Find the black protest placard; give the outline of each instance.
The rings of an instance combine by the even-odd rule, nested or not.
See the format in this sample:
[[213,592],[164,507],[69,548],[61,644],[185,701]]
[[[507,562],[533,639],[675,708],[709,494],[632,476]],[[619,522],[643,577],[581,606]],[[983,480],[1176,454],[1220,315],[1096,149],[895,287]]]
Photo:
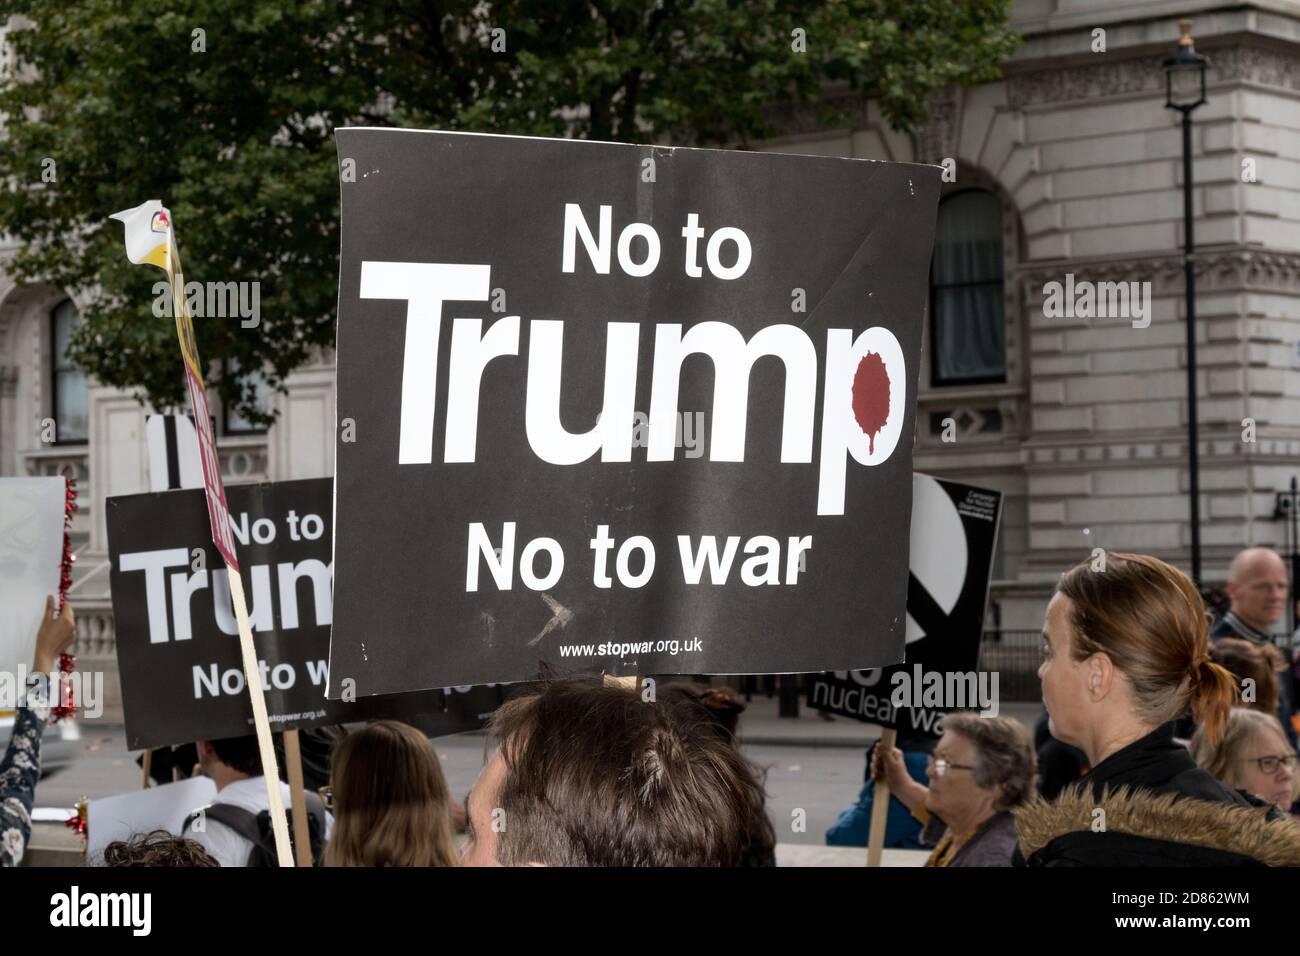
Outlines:
[[[108,498],[107,517],[116,639],[128,748],[139,749],[253,733],[252,705],[246,692],[236,625],[225,567],[212,542],[202,489]],[[272,731],[383,717],[420,717],[419,726],[433,736],[481,726],[483,712],[491,710],[502,694],[498,688],[473,688],[474,693],[446,695],[439,691],[335,701],[325,700],[330,622],[332,615],[332,480],[314,479],[227,488],[262,679]]]
[[814,708],[900,730],[900,734],[941,736],[943,713],[953,710],[976,710],[993,717],[997,712],[997,675],[976,672],[1002,502],[1002,493],[918,474],[914,476],[907,610],[905,663],[891,667],[823,673],[809,677],[808,702]]
[[902,658],[915,387],[939,179],[939,168],[826,158],[387,129],[339,129],[342,228],[337,350],[336,597],[329,696],[352,678],[361,694],[534,678],[540,670],[621,674],[790,672],[888,663]]

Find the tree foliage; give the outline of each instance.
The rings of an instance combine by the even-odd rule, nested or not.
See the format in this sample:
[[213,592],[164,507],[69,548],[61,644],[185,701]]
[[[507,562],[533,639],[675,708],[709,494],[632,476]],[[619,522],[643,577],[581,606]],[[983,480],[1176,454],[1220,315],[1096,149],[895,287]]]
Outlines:
[[222,398],[257,416],[248,370],[263,368],[273,387],[333,338],[338,254],[338,164],[331,131],[343,125],[407,126],[641,142],[743,146],[775,132],[773,104],[821,105],[825,123],[836,123],[823,92],[848,88],[874,96],[885,119],[905,132],[921,122],[932,90],[991,79],[1018,42],[1006,29],[1010,0],[736,0],[424,2],[213,0],[0,0],[0,24],[9,18],[10,68],[0,80],[1,177],[10,187],[0,199],[0,231],[20,243],[7,268],[21,281],[42,282],[81,294],[84,320],[69,355],[104,383],[130,388],[159,407],[182,401],[182,376],[172,323],[153,314],[155,271],[128,265],[123,254],[121,228],[108,214],[159,197],[172,210],[187,280],[261,283],[261,323],[246,329],[237,317],[196,321],[198,344]]

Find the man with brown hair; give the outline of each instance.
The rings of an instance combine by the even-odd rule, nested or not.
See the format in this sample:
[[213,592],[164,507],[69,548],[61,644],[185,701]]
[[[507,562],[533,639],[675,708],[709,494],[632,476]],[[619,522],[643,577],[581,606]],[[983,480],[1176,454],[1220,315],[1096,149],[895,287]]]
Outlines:
[[159,829],[148,832],[136,834],[129,839],[110,842],[102,852],[103,865],[110,867],[181,867],[215,868],[220,865],[199,843],[191,839],[177,836],[165,830]]
[[556,680],[505,704],[495,714],[489,728],[500,744],[468,798],[469,839],[462,852],[463,865],[636,866],[735,866],[741,863],[755,832],[764,797],[758,773],[702,709],[673,701],[645,701],[634,689],[583,680]]
[[[217,800],[186,820],[181,834],[198,843],[223,867],[275,865],[275,850],[270,821],[269,800],[256,736],[247,736],[197,742],[200,772],[212,780],[217,790]],[[312,856],[318,861],[332,830],[333,817],[327,812],[318,796],[308,791],[306,798]],[[281,780],[280,785],[285,808],[292,804],[289,785]]]

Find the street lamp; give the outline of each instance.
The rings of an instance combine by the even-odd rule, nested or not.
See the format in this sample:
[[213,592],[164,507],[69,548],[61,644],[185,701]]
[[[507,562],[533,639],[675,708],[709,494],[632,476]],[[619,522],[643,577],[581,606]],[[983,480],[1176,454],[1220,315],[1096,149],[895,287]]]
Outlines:
[[[1290,483],[1290,490],[1276,492],[1274,520],[1286,519],[1288,523],[1288,532],[1287,537],[1288,551],[1289,590],[1291,595],[1295,596],[1297,583],[1300,579],[1300,526],[1300,487],[1294,475]],[[1289,631],[1294,634],[1299,623],[1296,616],[1296,602],[1294,598],[1288,602],[1287,620]]]
[[1191,113],[1206,102],[1206,72],[1209,60],[1196,52],[1190,34],[1191,20],[1179,20],[1179,26],[1182,31],[1175,54],[1164,61],[1167,93],[1166,107],[1182,113],[1184,220],[1184,264],[1186,311],[1189,467],[1192,578],[1199,587],[1201,581],[1201,546],[1199,512],[1199,481],[1196,363],[1194,242],[1193,221]]

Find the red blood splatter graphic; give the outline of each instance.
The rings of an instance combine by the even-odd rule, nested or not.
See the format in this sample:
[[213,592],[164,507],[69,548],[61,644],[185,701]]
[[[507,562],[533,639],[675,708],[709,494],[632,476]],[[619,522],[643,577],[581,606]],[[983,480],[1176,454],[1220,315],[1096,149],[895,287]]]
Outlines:
[[861,360],[855,374],[852,386],[852,405],[855,418],[863,433],[868,437],[870,453],[874,454],[874,438],[888,421],[890,410],[890,380],[883,359],[876,353],[868,352]]

